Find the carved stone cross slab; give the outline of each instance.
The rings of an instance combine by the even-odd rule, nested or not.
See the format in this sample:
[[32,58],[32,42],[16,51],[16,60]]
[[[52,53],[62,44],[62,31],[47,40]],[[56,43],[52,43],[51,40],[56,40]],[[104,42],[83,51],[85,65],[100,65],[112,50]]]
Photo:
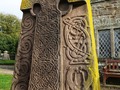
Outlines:
[[22,3],[21,9],[23,12],[22,26],[22,30],[16,58],[16,61],[13,81],[11,89],[14,90],[93,90],[93,80],[92,73],[90,70],[90,68],[93,62],[93,56],[91,52],[92,48],[90,30],[88,16],[88,11],[86,3],[84,0],[76,0],[75,2],[68,0],[23,0]]

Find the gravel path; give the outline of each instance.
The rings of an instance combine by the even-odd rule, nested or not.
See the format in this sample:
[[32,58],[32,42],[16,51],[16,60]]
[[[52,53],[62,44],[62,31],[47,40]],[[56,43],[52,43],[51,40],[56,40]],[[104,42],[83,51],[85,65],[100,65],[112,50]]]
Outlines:
[[0,65],[0,74],[13,74],[14,66],[12,65]]

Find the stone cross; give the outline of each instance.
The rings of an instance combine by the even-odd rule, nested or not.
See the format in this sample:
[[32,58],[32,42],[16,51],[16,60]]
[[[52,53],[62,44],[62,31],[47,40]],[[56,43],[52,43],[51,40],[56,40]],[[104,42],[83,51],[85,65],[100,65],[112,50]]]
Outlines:
[[86,1],[82,0],[76,0],[75,2],[71,0],[67,1],[68,0],[23,0],[22,3],[21,9],[23,12],[22,27],[22,31],[17,53],[16,60],[14,75],[13,81],[11,89],[14,90],[94,90],[93,81],[93,77],[90,68],[94,62],[94,59],[92,53],[91,44],[92,46],[90,32],[90,28],[88,16],[88,11],[86,3]]

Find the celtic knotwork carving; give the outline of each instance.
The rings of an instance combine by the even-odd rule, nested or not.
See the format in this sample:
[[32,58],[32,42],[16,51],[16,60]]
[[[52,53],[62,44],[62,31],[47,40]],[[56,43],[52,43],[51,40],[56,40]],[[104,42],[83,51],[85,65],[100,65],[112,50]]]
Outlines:
[[[63,16],[63,28],[62,32],[63,38],[62,43],[64,48],[62,50],[63,54],[63,62],[61,66],[63,66],[63,68],[62,69],[64,74],[62,74],[60,75],[65,77],[61,78],[62,81],[63,79],[64,85],[62,85],[64,88],[64,90],[92,90],[92,86],[91,88],[93,78],[92,78],[90,69],[88,68],[90,67],[92,58],[91,53],[91,43],[90,30],[88,21],[88,17],[86,8],[87,9],[85,4],[86,3],[82,2],[85,3],[79,6],[76,5],[76,7],[73,5],[72,11],[70,12],[65,16]],[[81,11],[84,10],[86,11]],[[80,5],[80,2],[79,3]]]
[[[13,82],[12,87],[13,90],[66,90],[79,90],[77,89],[87,90],[91,87],[91,82],[86,82],[88,81],[92,81],[90,77],[90,72],[89,68],[90,62],[88,58],[90,55],[90,45],[89,28],[86,14],[84,14],[87,10],[84,11],[82,15],[78,12],[77,16],[74,14],[74,10],[78,11],[83,9],[79,8],[79,3],[75,7],[76,3],[74,3],[74,5],[67,3],[68,7],[67,13],[63,14],[65,15],[65,19],[61,23],[62,18],[62,14],[59,9],[58,11],[58,6],[57,6],[59,1],[51,0],[29,0],[32,2],[33,8],[32,6],[30,10],[23,10],[24,12],[24,16],[22,22],[22,30],[20,42],[17,55],[17,62],[15,66],[15,70]],[[62,24],[63,30],[60,28],[60,24]],[[65,5],[63,0],[63,6]],[[63,48],[65,45],[65,49]]]
[[65,27],[64,34],[65,42],[67,46],[66,50],[66,54],[70,61],[71,59],[71,62],[69,63],[73,64],[84,63],[88,63],[90,62],[86,61],[86,59],[89,55],[90,54],[89,45],[90,45],[89,34],[87,30],[88,28],[88,24],[86,20],[86,16],[79,16],[75,17],[67,18],[64,19]]
[[[57,89],[56,85],[58,84],[58,77],[57,79],[58,75],[58,71],[57,73],[56,68],[57,68],[54,63],[48,62],[40,62],[42,63],[38,63],[41,65],[36,68],[40,70],[39,71],[36,75],[35,73],[33,77],[37,79],[37,81],[41,81],[41,83],[37,83],[37,85],[35,85],[35,86],[43,88],[44,89],[40,89],[42,90],[46,89],[47,90],[47,89],[52,90],[56,90],[54,89],[58,90]],[[33,85],[32,89],[34,87]],[[37,78],[38,77],[40,78]]]
[[92,80],[90,76],[90,72],[86,66],[71,66],[73,67],[68,67],[66,71],[66,77],[65,86],[65,90],[88,90],[89,86],[90,88],[91,82],[87,83],[85,82],[89,79]]
[[[34,1],[33,6],[36,2],[41,5],[41,9],[36,15],[36,20],[34,42],[33,50],[32,55],[32,61],[31,72],[32,72],[30,76],[29,87],[28,89],[31,90],[37,90],[39,87],[39,90],[58,90],[59,88],[59,70],[58,72],[59,66],[59,43],[60,25],[60,13],[57,9],[56,3],[57,4],[54,0],[40,0],[35,2]],[[51,3],[52,2],[54,3]],[[34,8],[33,9],[34,11]]]

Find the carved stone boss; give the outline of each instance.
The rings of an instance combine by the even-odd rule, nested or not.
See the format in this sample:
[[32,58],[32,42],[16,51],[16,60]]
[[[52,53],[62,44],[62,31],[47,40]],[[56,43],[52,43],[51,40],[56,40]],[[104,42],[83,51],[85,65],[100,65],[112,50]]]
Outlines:
[[43,0],[31,0],[30,2],[32,6],[29,8],[23,10],[22,29],[21,36],[18,48],[18,52],[17,52],[15,68],[13,81],[11,89],[14,90],[92,90],[92,80],[91,73],[89,69],[91,62],[92,58],[91,57],[91,45],[90,32],[88,20],[87,7],[85,1],[80,1],[76,3],[68,3],[67,1]]

